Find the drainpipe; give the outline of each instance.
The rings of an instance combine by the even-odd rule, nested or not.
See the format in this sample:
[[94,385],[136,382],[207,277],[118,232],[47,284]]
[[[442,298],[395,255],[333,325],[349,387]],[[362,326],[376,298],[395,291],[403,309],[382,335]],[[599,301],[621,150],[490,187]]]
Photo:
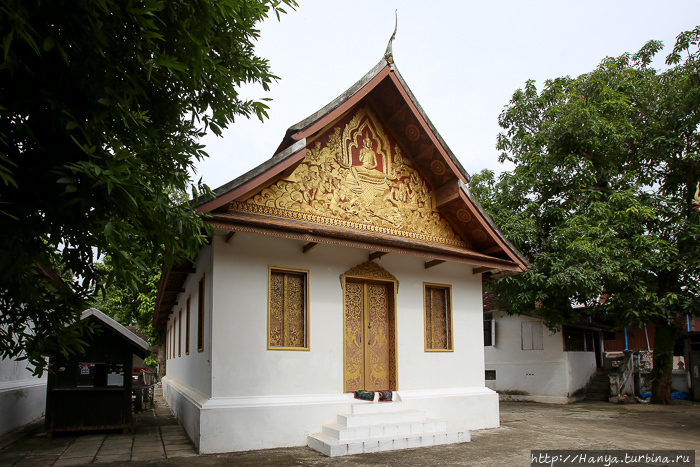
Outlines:
[[647,345],[647,351],[650,351],[650,348],[648,336],[646,322],[644,325],[645,334]]
[[690,332],[690,317],[687,313],[686,317],[687,321],[687,332]]
[[627,329],[625,326],[624,330],[625,346],[625,350],[629,350],[628,342],[628,338]]

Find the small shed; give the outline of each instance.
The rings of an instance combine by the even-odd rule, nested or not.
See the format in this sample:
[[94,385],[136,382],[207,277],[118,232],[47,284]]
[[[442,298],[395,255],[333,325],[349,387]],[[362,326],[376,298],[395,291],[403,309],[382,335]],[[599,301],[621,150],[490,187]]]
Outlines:
[[93,308],[83,312],[80,320],[90,320],[99,326],[94,335],[85,338],[84,353],[55,358],[51,365],[52,371],[49,375],[47,389],[45,422],[48,433],[71,431],[83,431],[109,429],[130,429],[132,422],[132,372],[134,355],[145,359],[150,353],[148,344],[125,327],[98,310]]

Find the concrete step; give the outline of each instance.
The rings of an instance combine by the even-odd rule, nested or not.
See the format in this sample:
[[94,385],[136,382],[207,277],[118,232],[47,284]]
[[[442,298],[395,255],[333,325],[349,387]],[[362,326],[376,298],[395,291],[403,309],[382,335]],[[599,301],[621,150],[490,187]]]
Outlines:
[[329,436],[337,440],[344,441],[368,438],[393,437],[399,436],[418,435],[425,433],[447,432],[447,424],[445,421],[426,419],[423,421],[392,424],[374,425],[352,427],[348,427],[340,424],[326,425],[322,426],[322,434]]
[[352,405],[351,409],[353,415],[394,412],[407,410],[404,403],[399,401],[393,401],[389,402],[376,402],[356,403]]
[[414,434],[408,435],[358,439],[345,441],[336,439],[321,433],[308,436],[308,446],[330,457],[379,452],[457,443],[470,441],[470,431],[460,431]]
[[352,428],[364,426],[391,425],[396,425],[408,423],[418,423],[426,420],[426,415],[424,411],[410,410],[397,410],[397,411],[373,413],[349,414],[342,414],[337,416],[337,424]]
[[605,402],[609,401],[609,397],[611,396],[588,396],[584,399],[587,401],[605,401]]
[[469,430],[455,431],[447,431],[447,421],[428,419],[425,411],[407,409],[401,400],[390,402],[360,402],[352,405],[351,413],[337,415],[337,423],[323,426],[322,432],[308,436],[308,446],[330,457],[414,448],[471,441]]
[[609,372],[597,372],[587,390],[585,399],[591,401],[607,401],[610,396],[610,391]]

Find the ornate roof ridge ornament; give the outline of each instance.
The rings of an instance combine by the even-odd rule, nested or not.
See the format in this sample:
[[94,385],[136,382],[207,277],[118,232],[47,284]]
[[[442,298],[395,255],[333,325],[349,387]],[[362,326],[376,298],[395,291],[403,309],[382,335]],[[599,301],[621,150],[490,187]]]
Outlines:
[[397,10],[395,10],[395,28],[391,37],[389,40],[384,56],[384,58],[390,66],[390,70],[394,72],[394,63],[392,45],[393,41],[395,38],[397,29],[398,21],[398,17]]

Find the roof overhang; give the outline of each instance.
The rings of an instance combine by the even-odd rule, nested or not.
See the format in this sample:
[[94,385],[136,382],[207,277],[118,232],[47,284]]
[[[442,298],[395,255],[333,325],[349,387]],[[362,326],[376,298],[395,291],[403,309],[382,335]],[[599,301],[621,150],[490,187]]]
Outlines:
[[81,320],[92,319],[104,326],[112,330],[130,346],[135,354],[142,358],[146,358],[151,354],[148,343],[109,316],[94,308],[91,308],[84,311],[81,316]]
[[[383,58],[372,70],[337,98],[317,112],[288,129],[275,155],[265,163],[215,190],[216,199],[204,200],[196,208],[207,215],[207,219],[218,231],[245,232],[268,236],[290,238],[317,244],[341,245],[385,253],[398,253],[426,258],[434,262],[447,261],[473,265],[475,274],[482,274],[483,280],[492,280],[526,271],[529,266],[526,260],[500,231],[468,189],[469,176],[437,131],[394,65]],[[387,235],[370,232],[241,211],[231,207],[249,199],[257,190],[289,177],[307,156],[307,149],[322,135],[343,119],[347,119],[365,101],[377,111],[381,120],[387,125],[392,136],[425,177],[435,194],[436,209],[451,225],[467,247],[435,243],[416,238]],[[164,325],[187,276],[185,271],[192,265],[180,265],[180,271],[164,269],[159,286],[154,323],[158,326]],[[413,139],[405,130],[408,125],[416,129],[421,138]],[[396,107],[382,107],[382,98],[389,96]],[[482,240],[469,239],[477,230]],[[430,170],[437,163],[442,170]]]

